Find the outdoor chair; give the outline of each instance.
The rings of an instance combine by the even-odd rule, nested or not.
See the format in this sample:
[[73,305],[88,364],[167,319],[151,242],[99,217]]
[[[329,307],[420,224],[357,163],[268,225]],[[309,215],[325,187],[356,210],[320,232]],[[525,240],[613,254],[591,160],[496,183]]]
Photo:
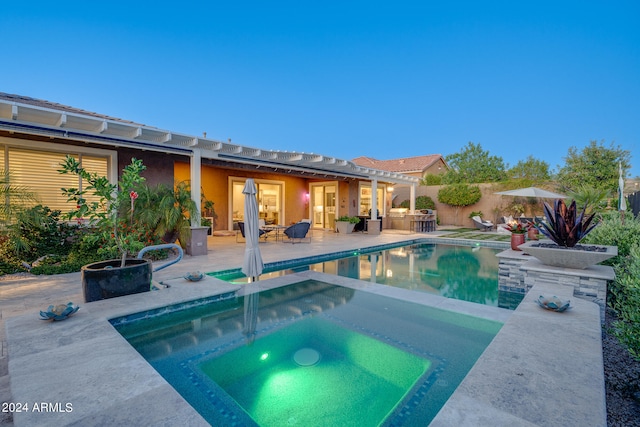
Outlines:
[[[245,238],[245,226],[244,222],[238,222],[239,232],[240,233],[236,232],[236,242],[240,242],[239,238],[240,234],[244,240]],[[259,238],[264,238],[266,242],[267,233],[265,230],[259,229]]]
[[296,241],[310,243],[311,239],[311,236],[309,232],[311,226],[311,222],[302,222],[302,221],[287,227],[284,231],[284,233],[288,238],[287,242],[296,243]]
[[484,231],[492,230],[494,226],[494,224],[490,221],[485,221],[481,219],[481,217],[477,216],[477,215],[472,217],[472,219],[476,228],[481,230]]

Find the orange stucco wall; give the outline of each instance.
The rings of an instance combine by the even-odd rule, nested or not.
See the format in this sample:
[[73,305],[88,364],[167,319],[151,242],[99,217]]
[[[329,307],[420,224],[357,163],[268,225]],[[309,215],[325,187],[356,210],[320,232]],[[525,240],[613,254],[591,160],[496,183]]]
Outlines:
[[[322,182],[327,180],[312,179],[270,172],[264,173],[254,170],[229,169],[206,165],[201,167],[202,189],[207,199],[213,201],[215,211],[218,216],[215,230],[222,230],[229,229],[230,218],[229,205],[230,196],[229,191],[229,177],[236,177],[278,181],[284,182],[284,211],[279,223],[286,225],[297,222],[304,218],[311,218],[309,208],[309,200],[306,196],[309,191],[310,184],[314,182]],[[357,215],[356,201],[357,199],[358,181],[340,181],[338,186],[339,196],[339,214]],[[177,182],[190,179],[189,163],[184,162],[176,162],[174,166],[174,175]],[[341,199],[344,199],[348,210],[343,210]]]

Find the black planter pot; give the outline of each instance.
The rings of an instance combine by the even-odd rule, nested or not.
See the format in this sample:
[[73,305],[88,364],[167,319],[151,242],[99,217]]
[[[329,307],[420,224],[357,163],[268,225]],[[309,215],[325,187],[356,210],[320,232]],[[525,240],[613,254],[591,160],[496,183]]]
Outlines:
[[110,260],[89,264],[82,267],[81,272],[83,293],[85,302],[89,302],[132,294],[150,291],[152,274],[151,262],[149,260],[133,259],[127,259],[124,267],[120,267],[122,260]]

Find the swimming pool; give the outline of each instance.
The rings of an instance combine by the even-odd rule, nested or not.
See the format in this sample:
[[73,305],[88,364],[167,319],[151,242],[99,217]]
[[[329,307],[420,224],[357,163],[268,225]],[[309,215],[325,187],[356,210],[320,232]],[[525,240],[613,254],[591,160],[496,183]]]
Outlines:
[[293,284],[213,303],[200,301],[194,307],[162,315],[132,316],[111,320],[115,327],[176,390],[213,425],[339,425],[343,426],[392,425],[427,425],[450,396],[501,327],[502,323],[451,312],[315,280],[306,280]]
[[[320,262],[308,259],[267,265],[264,272],[261,276],[262,280],[307,270],[315,271],[363,280],[396,287],[434,294],[446,297],[492,306],[515,309],[525,295],[509,292],[498,291],[498,260],[495,255],[502,250],[488,247],[456,245],[437,243],[418,243],[372,251],[359,251],[346,255],[327,257]],[[211,276],[236,283],[247,283],[247,279],[239,269],[210,273]]]

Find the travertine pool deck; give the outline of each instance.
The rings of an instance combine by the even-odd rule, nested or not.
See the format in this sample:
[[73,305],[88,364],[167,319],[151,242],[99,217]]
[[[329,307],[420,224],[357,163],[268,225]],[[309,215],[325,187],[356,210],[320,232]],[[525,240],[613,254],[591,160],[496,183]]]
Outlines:
[[[210,271],[241,267],[244,246],[232,237],[211,237],[208,256],[187,257],[180,263],[155,273],[154,280],[170,283],[171,287],[153,292],[83,304],[79,273],[48,277],[17,278],[0,281],[0,318],[5,323],[10,387],[1,395],[3,401],[28,403],[30,412],[13,413],[15,426],[57,425],[208,425],[109,324],[108,319],[192,299],[244,289],[212,278],[195,284],[180,279],[187,272],[195,270]],[[306,272],[258,283],[261,287],[288,283],[310,277],[438,307],[503,321],[504,326],[431,425],[436,426],[525,426],[529,425],[606,426],[606,414],[601,339],[600,307],[594,303],[573,297],[570,289],[534,286],[515,312],[313,272]],[[429,237],[429,235],[384,232],[379,235],[343,235],[315,231],[311,244],[263,243],[261,247],[265,263]],[[39,321],[38,312],[49,304],[77,302],[82,308],[65,322]],[[570,299],[573,307],[565,313],[548,312],[534,302],[540,293]],[[33,412],[33,405],[42,403],[55,412]]]

